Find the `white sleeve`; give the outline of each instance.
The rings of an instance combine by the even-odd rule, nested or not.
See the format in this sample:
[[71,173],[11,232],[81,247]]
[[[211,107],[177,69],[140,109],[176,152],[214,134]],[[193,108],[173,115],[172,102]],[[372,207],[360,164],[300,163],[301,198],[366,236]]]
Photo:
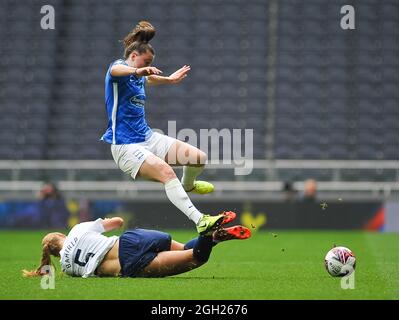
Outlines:
[[106,232],[102,224],[103,219],[100,218],[94,221],[84,222],[77,225],[70,231],[70,234],[76,235],[77,234],[83,234],[88,231],[92,231],[100,233]]
[[105,229],[102,223],[103,221],[103,219],[102,218],[98,218],[98,219],[92,222],[91,223],[88,229],[88,230],[96,232],[101,233],[105,232]]

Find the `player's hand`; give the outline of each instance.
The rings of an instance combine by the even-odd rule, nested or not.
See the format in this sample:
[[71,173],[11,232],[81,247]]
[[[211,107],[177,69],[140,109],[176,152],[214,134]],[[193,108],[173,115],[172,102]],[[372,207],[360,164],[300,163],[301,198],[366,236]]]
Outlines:
[[191,67],[186,65],[184,65],[184,66],[173,73],[168,77],[171,83],[177,83],[184,79],[187,75],[187,74],[191,69]]
[[139,68],[136,70],[136,74],[141,77],[143,76],[158,75],[162,73],[163,72],[155,67],[142,67],[144,68]]

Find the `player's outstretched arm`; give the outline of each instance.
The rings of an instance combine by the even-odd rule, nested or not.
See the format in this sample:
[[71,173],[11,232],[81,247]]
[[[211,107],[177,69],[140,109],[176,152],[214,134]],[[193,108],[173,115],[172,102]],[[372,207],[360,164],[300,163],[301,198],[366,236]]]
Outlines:
[[151,75],[147,77],[147,81],[148,85],[170,84],[174,84],[178,83],[184,79],[187,75],[187,73],[191,70],[191,66],[184,65],[184,66],[173,73],[169,76],[167,77],[156,75]]
[[115,217],[111,218],[107,218],[102,221],[102,224],[106,232],[118,229],[123,226],[124,221],[122,218],[118,217]]
[[122,77],[126,76],[135,75],[140,77],[144,76],[157,75],[162,73],[163,72],[155,67],[149,67],[137,68],[128,66],[126,65],[118,64],[113,66],[112,67],[110,71],[110,72],[113,77]]

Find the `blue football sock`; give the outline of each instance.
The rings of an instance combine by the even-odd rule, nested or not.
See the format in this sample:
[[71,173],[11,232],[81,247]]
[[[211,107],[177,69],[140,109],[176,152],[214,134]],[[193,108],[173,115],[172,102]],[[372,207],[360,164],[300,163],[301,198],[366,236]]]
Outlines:
[[[186,250],[193,249],[198,240],[198,236],[197,238],[195,238],[191,240],[184,245],[184,250]],[[213,246],[215,246],[218,242],[213,241]]]
[[193,250],[193,255],[196,260],[203,262],[207,262],[211,253],[213,246],[213,240],[212,236],[210,236],[200,235],[194,245]]
[[184,250],[188,250],[194,248],[194,247],[198,240],[198,236],[197,238],[195,238],[191,240],[184,245]]

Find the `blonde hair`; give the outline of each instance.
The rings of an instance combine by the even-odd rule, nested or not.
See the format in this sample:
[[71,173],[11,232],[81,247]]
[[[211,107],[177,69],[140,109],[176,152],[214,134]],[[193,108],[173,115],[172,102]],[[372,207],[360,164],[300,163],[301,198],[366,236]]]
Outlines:
[[123,41],[125,50],[124,51],[124,58],[127,59],[132,52],[136,51],[140,54],[150,51],[152,54],[156,54],[153,48],[148,42],[155,36],[155,28],[149,22],[145,21],[140,21],[125,37]]
[[43,266],[52,265],[51,256],[60,257],[60,252],[62,248],[63,242],[66,237],[63,233],[54,232],[46,235],[42,240],[42,256],[41,260],[40,265],[36,270],[22,270],[23,277],[31,277],[40,276],[46,274],[46,273],[42,271]]

